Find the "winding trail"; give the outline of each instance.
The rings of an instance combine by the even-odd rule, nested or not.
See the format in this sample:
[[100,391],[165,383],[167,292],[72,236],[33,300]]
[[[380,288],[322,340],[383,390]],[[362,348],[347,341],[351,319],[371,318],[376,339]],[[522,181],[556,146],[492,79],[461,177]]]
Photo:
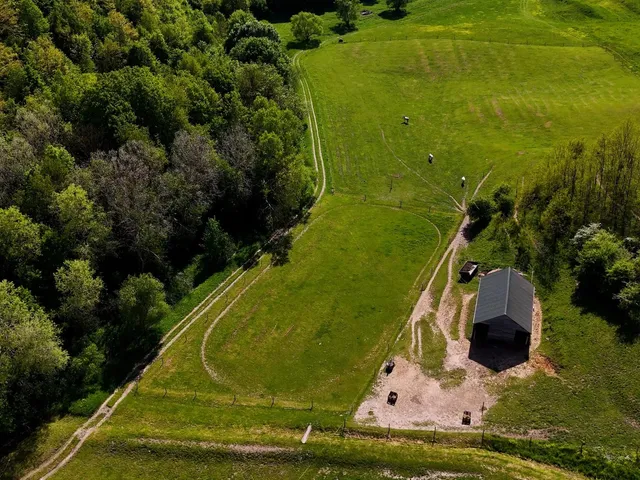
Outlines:
[[[411,333],[411,355],[413,356],[417,349],[421,350],[420,345],[421,341],[420,336],[420,332],[416,332],[416,324],[426,315],[435,311],[431,289],[433,283],[440,269],[446,261],[447,257],[451,254],[448,268],[451,269],[456,250],[466,243],[463,233],[470,221],[466,214],[455,236],[443,254],[432,275],[426,287],[409,318],[408,323]],[[481,180],[478,184],[473,194],[472,199],[475,197],[486,180],[492,172],[491,169]],[[442,329],[445,336],[450,334],[447,329]]]
[[[125,381],[126,386],[117,400],[110,408],[109,404],[118,393],[118,389],[108,397],[99,408],[82,426],[78,428],[64,444],[45,461],[22,476],[20,480],[27,480],[45,471],[46,473],[39,478],[44,480],[53,476],[73,458],[88,438],[110,418],[121,403],[132,391],[136,383],[161,356],[199,319],[216,303],[226,296],[229,291],[250,271],[242,269],[259,255],[258,262],[262,259],[265,247],[283,233],[279,232],[269,238],[265,243],[246,264],[238,268],[166,334],[161,339],[162,348],[154,358],[146,357],[147,364],[137,376],[140,365],[136,365]],[[300,81],[308,108],[308,119],[311,136],[315,170],[322,177],[316,186],[316,196],[314,204],[319,202],[326,190],[326,173],[315,110],[308,83],[301,72]],[[215,325],[243,295],[271,266],[267,266],[244,288],[237,295],[209,327],[201,345],[201,356],[205,368],[214,380],[216,374],[207,364],[204,357],[206,341]],[[301,51],[293,57],[293,63],[301,69],[299,58]],[[69,452],[69,447],[77,440],[77,442]],[[306,229],[294,239],[299,239]],[[288,233],[295,227],[291,227],[285,232]]]

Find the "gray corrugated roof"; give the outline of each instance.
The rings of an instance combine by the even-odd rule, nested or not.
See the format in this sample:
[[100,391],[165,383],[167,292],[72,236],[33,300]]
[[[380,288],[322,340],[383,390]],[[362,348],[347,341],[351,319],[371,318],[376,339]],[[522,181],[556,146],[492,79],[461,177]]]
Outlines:
[[481,277],[473,324],[487,322],[494,318],[505,315],[531,334],[532,329],[532,320],[534,289],[533,285],[522,276],[509,267],[485,276]]

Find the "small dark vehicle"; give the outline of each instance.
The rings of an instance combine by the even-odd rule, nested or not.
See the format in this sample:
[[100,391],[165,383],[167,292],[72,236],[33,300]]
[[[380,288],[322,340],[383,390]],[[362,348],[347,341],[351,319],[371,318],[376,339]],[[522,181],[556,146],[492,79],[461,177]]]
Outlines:
[[396,403],[398,398],[398,394],[395,392],[391,391],[388,396],[387,403],[388,404],[392,406],[395,406]]
[[469,411],[464,411],[462,422],[463,425],[470,425],[471,423],[471,412]]

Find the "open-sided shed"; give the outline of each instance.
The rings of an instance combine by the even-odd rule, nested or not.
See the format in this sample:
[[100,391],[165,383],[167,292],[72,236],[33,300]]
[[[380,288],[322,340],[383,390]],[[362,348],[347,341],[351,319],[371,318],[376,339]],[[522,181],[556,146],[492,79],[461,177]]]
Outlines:
[[532,329],[534,294],[534,288],[532,284],[516,271],[509,267],[487,275],[481,278],[474,316],[472,340],[475,344],[487,341],[497,341],[515,344],[523,347],[529,345]]

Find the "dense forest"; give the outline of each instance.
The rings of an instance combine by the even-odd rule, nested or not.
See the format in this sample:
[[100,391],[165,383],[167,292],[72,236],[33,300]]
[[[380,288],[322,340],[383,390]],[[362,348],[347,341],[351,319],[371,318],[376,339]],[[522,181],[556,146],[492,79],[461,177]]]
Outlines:
[[[295,74],[274,27],[255,18],[245,0],[10,0],[0,2],[0,437],[7,446],[51,414],[96,391],[114,386],[159,340],[157,324],[172,303],[189,291],[197,280],[251,254],[252,245],[289,224],[312,200],[313,173],[301,151],[303,107],[294,89]],[[256,1],[251,8],[262,16],[275,5]]]

